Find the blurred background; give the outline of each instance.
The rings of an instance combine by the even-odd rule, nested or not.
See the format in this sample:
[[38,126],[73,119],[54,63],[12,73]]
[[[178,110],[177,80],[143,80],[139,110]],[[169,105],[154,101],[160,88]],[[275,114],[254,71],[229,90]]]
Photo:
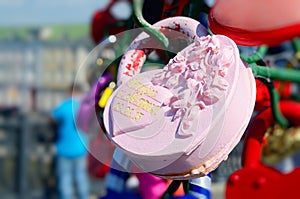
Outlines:
[[26,112],[34,110],[43,111],[48,111],[61,100],[61,94],[60,90],[72,82],[80,64],[95,45],[92,43],[90,35],[90,24],[93,13],[97,10],[105,7],[108,1],[104,0],[94,0],[86,2],[82,0],[68,1],[47,1],[15,0],[11,1],[3,0],[0,3],[0,72],[1,90],[0,105],[3,107],[15,107]]
[[[0,7],[0,198],[4,199],[17,198],[56,198],[56,190],[53,160],[54,129],[50,125],[47,117],[50,112],[65,96],[65,90],[74,80],[79,67],[90,51],[95,47],[90,34],[90,26],[93,14],[107,5],[108,0],[66,0],[62,1],[58,0],[47,1],[35,0],[0,0]],[[83,70],[77,78],[86,78]],[[96,185],[98,192],[102,188]]]

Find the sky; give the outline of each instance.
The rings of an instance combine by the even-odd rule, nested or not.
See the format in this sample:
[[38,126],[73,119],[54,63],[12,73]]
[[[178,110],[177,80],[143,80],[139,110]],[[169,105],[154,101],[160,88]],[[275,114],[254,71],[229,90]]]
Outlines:
[[102,9],[106,6],[109,0],[0,0],[0,27],[11,26],[25,26],[40,25],[63,24],[69,24],[88,23],[91,19],[92,14],[97,10]]

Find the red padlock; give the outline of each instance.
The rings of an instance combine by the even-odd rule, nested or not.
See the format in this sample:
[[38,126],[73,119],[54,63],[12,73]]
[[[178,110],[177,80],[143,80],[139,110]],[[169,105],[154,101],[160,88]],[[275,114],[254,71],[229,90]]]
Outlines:
[[[91,24],[91,36],[95,44],[98,44],[105,36],[112,35],[125,31],[127,27],[124,25],[126,25],[125,20],[122,21],[117,19],[115,16],[113,16],[110,10],[113,6],[116,3],[120,1],[118,0],[110,0],[110,1],[106,8],[102,10],[98,10],[94,12],[92,17]],[[127,0],[128,3],[131,3],[131,0]]]
[[[265,108],[271,106],[271,104],[269,92],[267,86],[259,79],[255,79],[256,83],[256,94],[255,109],[256,111],[260,111]],[[284,81],[274,80],[274,86],[279,95],[281,100],[284,100],[290,98],[291,96],[292,83],[287,81]]]
[[[275,122],[273,118],[271,108],[268,108],[258,114],[253,120],[248,128],[244,142],[244,148],[242,158],[242,163],[243,167],[229,176],[226,186],[226,198],[231,199],[254,199],[270,198],[274,199],[287,198],[299,198],[298,194],[299,190],[300,167],[286,174],[279,171],[269,166],[263,165],[261,161],[261,152],[264,135],[268,127],[274,125]],[[279,104],[281,112],[289,121],[293,125],[300,125],[300,104],[293,101],[281,101]]]
[[286,41],[298,36],[300,31],[300,12],[298,12],[300,1],[296,0],[289,0],[285,1],[279,0],[273,0],[270,6],[270,1],[262,0],[216,0],[209,14],[208,18],[210,30],[215,34],[220,34],[228,36],[240,45],[257,46],[264,44],[271,46],[276,46],[281,44]]

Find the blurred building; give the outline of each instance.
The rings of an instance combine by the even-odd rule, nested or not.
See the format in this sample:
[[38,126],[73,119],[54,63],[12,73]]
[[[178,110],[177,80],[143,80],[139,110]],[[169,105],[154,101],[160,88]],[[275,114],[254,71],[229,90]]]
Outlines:
[[61,34],[55,33],[53,29],[49,28],[30,28],[22,30],[22,34],[12,30],[9,37],[0,37],[0,106],[15,106],[25,111],[35,110],[42,111],[48,111],[60,101],[63,97],[63,91],[76,77],[80,79],[86,78],[83,69],[80,74],[77,72],[81,64],[88,54],[91,49],[91,45],[89,41],[88,35],[80,35],[74,38],[71,28],[66,27],[65,31],[61,30]]
[[30,28],[23,27],[19,28],[4,28],[0,27],[0,198],[11,199],[32,199],[55,198],[55,181],[53,167],[53,153],[52,149],[54,136],[54,131],[49,124],[47,116],[51,109],[59,103],[65,96],[65,89],[75,80],[84,82],[86,74],[82,68],[78,74],[79,68],[93,47],[89,37],[89,31],[88,26],[74,26]]

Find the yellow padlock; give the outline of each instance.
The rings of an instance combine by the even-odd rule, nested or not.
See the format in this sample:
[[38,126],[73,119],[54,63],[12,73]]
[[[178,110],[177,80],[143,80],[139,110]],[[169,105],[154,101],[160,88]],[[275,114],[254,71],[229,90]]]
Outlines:
[[113,91],[116,86],[117,85],[113,82],[110,82],[109,86],[105,89],[101,97],[98,102],[99,107],[104,108],[109,98],[113,92]]

